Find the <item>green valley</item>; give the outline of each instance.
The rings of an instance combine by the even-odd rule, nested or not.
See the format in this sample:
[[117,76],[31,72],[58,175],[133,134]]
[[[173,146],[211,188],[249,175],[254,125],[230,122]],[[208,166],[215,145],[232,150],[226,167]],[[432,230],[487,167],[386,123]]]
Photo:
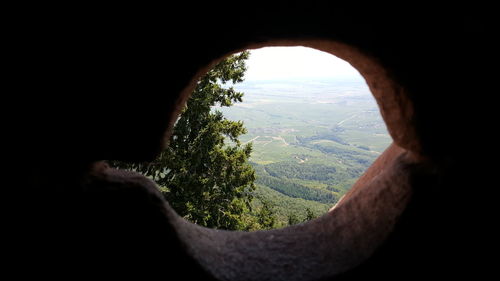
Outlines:
[[250,161],[256,172],[256,181],[257,189],[254,194],[259,200],[253,200],[254,208],[259,209],[264,201],[270,203],[277,216],[276,227],[286,226],[291,220],[304,221],[309,213],[319,216],[333,206],[376,158],[392,141],[381,117],[376,103],[364,81],[348,81],[318,80],[296,81],[252,81],[235,85],[236,90],[244,92],[243,102],[227,108],[218,108],[229,120],[242,120],[248,132],[240,137],[242,143],[253,143],[253,150]]

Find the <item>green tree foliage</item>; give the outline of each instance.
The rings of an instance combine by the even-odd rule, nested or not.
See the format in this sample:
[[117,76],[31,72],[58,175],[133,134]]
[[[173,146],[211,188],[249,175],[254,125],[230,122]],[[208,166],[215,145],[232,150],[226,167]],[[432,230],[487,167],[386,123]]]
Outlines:
[[289,226],[297,224],[301,222],[297,215],[293,213],[292,213],[288,215],[288,224]]
[[261,229],[273,229],[275,226],[276,221],[276,217],[274,208],[270,202],[266,200],[261,200],[262,204],[262,206],[257,214],[257,220],[259,224]]
[[287,178],[295,178],[309,180],[325,181],[335,177],[336,169],[333,167],[317,164],[302,164],[295,162],[278,162],[266,165],[265,166],[265,171],[270,175],[274,177]]
[[258,194],[254,194],[254,199],[252,202],[252,208],[248,209],[243,215],[242,220],[242,230],[249,231],[265,230],[277,228],[283,226],[278,224],[278,219],[276,211],[276,205],[267,198],[262,197]]
[[262,175],[257,178],[256,183],[258,184],[265,185],[292,198],[301,198],[328,204],[332,204],[336,202],[337,198],[332,192],[325,190],[310,188],[300,184],[295,183],[289,180],[274,177],[270,176]]
[[292,213],[288,214],[288,224],[289,226],[309,221],[318,217],[310,208],[306,208],[305,218],[304,216],[302,221],[296,213]]
[[247,132],[242,122],[227,120],[220,111],[212,109],[216,107],[228,107],[242,100],[243,93],[236,91],[227,84],[242,82],[246,68],[245,61],[249,57],[249,52],[243,52],[224,59],[198,81],[197,85],[176,123],[168,146],[155,161],[150,163],[130,164],[113,162],[117,167],[132,169],[152,178],[162,189],[162,193],[179,215],[193,222],[203,226],[222,229],[243,229],[242,215],[250,206],[255,177],[254,169],[247,162],[252,150],[251,144],[242,145],[237,137]]
[[306,209],[306,214],[305,221],[308,221],[316,218],[318,216],[309,208]]

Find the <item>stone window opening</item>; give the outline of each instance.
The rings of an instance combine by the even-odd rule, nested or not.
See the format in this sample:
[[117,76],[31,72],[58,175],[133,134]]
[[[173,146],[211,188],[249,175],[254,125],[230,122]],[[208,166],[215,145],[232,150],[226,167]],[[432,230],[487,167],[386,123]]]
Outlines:
[[[188,253],[208,272],[216,278],[222,280],[315,280],[336,276],[358,265],[371,256],[389,235],[403,212],[411,196],[409,165],[414,163],[421,151],[421,146],[416,135],[411,117],[413,113],[412,105],[405,91],[377,61],[352,46],[337,42],[321,40],[281,40],[250,45],[230,53],[267,46],[306,46],[330,53],[348,62],[362,74],[375,98],[393,141],[386,151],[377,159],[357,181],[346,195],[325,215],[305,223],[280,229],[251,232],[226,231],[203,228],[187,221],[177,215],[169,206],[165,206],[168,218],[175,228]],[[194,88],[197,78],[222,58],[218,58],[199,71],[182,93],[180,104],[185,102]]]

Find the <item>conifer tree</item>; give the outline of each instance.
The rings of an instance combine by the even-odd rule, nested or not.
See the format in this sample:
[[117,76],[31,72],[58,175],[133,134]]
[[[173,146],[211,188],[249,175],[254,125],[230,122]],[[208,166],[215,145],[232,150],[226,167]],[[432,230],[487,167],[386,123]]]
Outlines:
[[137,171],[152,178],[160,187],[165,197],[178,214],[197,224],[208,227],[233,230],[244,228],[241,218],[246,209],[250,208],[255,177],[255,171],[248,162],[252,149],[251,144],[242,145],[238,137],[246,132],[243,122],[228,120],[221,111],[213,109],[219,107],[227,107],[242,101],[243,93],[236,91],[231,85],[242,82],[246,69],[245,61],[250,53],[246,51],[228,57],[219,63],[197,82],[197,86],[187,103],[175,125],[167,148],[151,163],[129,164],[114,161],[112,165]]

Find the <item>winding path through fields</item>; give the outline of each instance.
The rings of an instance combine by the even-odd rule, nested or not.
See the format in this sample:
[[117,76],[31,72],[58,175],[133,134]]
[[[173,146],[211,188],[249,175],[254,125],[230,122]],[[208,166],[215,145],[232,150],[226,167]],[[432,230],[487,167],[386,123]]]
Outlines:
[[[281,141],[283,142],[286,147],[287,145],[288,147],[289,143],[287,143],[285,139],[281,136],[276,137],[272,136],[266,136],[264,137],[269,137],[273,140],[265,142],[264,146],[270,143],[274,140]],[[257,139],[262,136],[257,136],[252,139],[245,142],[242,144],[246,144],[256,140]]]
[[356,114],[352,115],[352,116],[345,119],[341,121],[336,124],[338,126],[343,124],[341,123],[345,123],[344,122],[349,120],[357,116],[359,114]]
[[273,139],[280,140],[286,145],[284,146],[288,146],[290,144],[288,143],[287,143],[285,139],[281,136],[277,136],[279,137],[273,137]]
[[248,141],[243,143],[244,144],[246,144],[255,140],[259,138],[261,136],[256,136],[256,137]]

